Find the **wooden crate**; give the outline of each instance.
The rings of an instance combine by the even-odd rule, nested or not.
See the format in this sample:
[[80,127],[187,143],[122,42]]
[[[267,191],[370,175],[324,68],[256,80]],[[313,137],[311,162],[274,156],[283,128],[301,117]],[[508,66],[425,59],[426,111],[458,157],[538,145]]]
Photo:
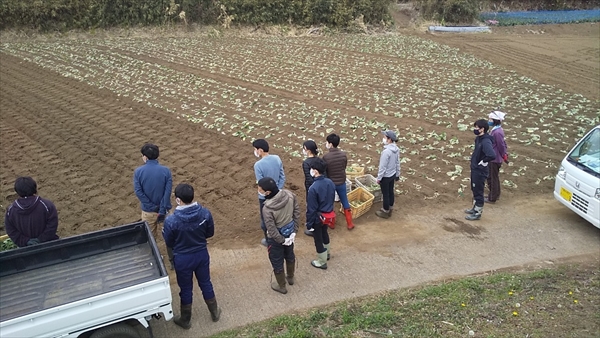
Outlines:
[[377,183],[377,179],[373,176],[369,174],[366,174],[366,175],[355,178],[356,187],[357,186],[364,188],[372,194],[374,195],[374,203],[382,201],[382,195],[381,188],[379,188],[375,190],[371,190],[367,188],[373,185],[378,185]]
[[[374,196],[369,192],[365,189],[361,187],[357,187],[357,188],[348,193],[348,201],[351,203],[352,216],[354,219],[359,217],[369,211],[373,204]],[[352,206],[352,201],[359,201],[363,203],[357,207]],[[343,205],[341,208],[341,212],[343,212]]]
[[[346,178],[352,181],[357,177],[365,175],[364,174],[364,167],[356,164],[354,164],[346,168]],[[347,170],[351,168],[352,168],[352,172]]]

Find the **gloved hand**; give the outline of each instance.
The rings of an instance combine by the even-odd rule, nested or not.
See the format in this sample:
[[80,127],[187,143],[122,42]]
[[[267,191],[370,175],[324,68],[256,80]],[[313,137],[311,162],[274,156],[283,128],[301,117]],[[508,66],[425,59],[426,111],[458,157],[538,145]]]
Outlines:
[[313,229],[313,226],[308,224],[309,223],[305,223],[306,228],[309,230]]
[[40,243],[38,238],[32,238],[29,240],[28,241],[26,245],[29,246],[41,244]]
[[394,178],[395,181],[399,181],[399,176],[395,176],[395,180]]
[[157,217],[157,218],[156,222],[159,223],[160,223],[164,222],[166,215],[162,215],[160,213]]
[[508,156],[508,154],[504,154],[503,158],[502,156],[504,162],[507,164],[509,163]]
[[486,167],[488,166],[488,162],[483,162],[482,160],[477,164],[485,167]]
[[283,244],[285,246],[290,246],[294,243],[295,239],[296,233],[292,233],[289,238],[286,238]]

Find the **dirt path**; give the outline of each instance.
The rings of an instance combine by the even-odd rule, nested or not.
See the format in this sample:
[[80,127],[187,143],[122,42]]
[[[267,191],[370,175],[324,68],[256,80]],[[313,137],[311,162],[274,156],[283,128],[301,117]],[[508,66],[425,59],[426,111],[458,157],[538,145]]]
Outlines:
[[[423,209],[397,212],[390,221],[382,221],[371,215],[357,220],[357,229],[351,233],[341,228],[333,231],[332,248],[333,257],[326,272],[310,267],[314,249],[310,238],[301,235],[296,250],[298,258],[297,283],[289,288],[286,296],[270,291],[271,272],[265,249],[258,246],[246,249],[223,250],[211,249],[212,278],[223,312],[220,323],[213,323],[196,287],[192,330],[185,331],[168,322],[158,321],[152,324],[156,337],[192,337],[205,336],[288,312],[300,311],[346,299],[398,288],[413,286],[426,282],[485,272],[521,265],[537,267],[551,267],[555,261],[568,257],[584,255],[598,263],[600,244],[600,231],[565,208],[552,198],[539,197],[499,203],[485,208],[484,220],[474,223],[463,221],[462,205],[446,205],[434,210]],[[174,308],[178,309],[177,287],[174,285]]]

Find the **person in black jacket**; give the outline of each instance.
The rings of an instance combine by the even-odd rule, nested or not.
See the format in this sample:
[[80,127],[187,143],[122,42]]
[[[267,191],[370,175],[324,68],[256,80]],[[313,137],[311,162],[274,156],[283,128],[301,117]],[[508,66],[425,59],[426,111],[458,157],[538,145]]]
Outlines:
[[327,166],[325,162],[321,159],[317,159],[311,166],[311,176],[314,177],[314,181],[309,190],[307,202],[307,210],[306,215],[307,223],[306,225],[309,229],[314,227],[313,237],[317,253],[317,259],[312,261],[311,265],[317,268],[323,269],[327,269],[327,261],[330,256],[330,239],[328,233],[328,226],[335,222],[335,213],[333,209],[335,196],[335,185],[332,180],[323,176]]
[[195,275],[212,318],[213,322],[219,321],[221,310],[218,306],[210,276],[210,259],[207,247],[207,238],[214,236],[214,221],[210,211],[194,201],[194,188],[188,184],[179,184],[175,189],[175,194],[177,206],[173,214],[166,217],[162,232],[167,248],[171,248],[174,255],[174,265],[177,281],[180,288],[180,295],[181,315],[174,319],[175,324],[185,329],[191,329],[191,321],[193,290],[193,275]]
[[37,195],[37,183],[30,177],[20,177],[15,180],[14,189],[20,198],[8,207],[5,216],[5,226],[7,234],[18,247],[22,247],[29,246],[57,239],[58,215],[56,207],[52,202]]
[[470,169],[471,167],[471,189],[473,193],[474,203],[473,208],[465,210],[467,220],[480,220],[483,211],[484,201],[484,193],[485,183],[489,174],[489,170],[488,163],[496,158],[495,152],[493,148],[493,138],[488,134],[489,126],[487,120],[481,119],[474,122],[475,145],[471,158]]
[[[308,200],[308,191],[314,180],[314,179],[311,175],[311,165],[318,159],[318,151],[316,142],[312,140],[308,140],[303,143],[303,155],[307,158],[303,161],[302,166],[305,178],[306,197]],[[314,229],[305,229],[304,233],[309,236],[313,236]]]

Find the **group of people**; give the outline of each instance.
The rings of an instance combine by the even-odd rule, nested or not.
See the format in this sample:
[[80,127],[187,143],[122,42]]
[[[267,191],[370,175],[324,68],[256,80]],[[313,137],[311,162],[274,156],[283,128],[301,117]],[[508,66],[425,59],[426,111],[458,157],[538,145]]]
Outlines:
[[[141,147],[143,165],[135,169],[133,180],[134,190],[141,207],[141,219],[149,224],[154,235],[160,231],[165,242],[171,270],[175,270],[181,302],[180,314],[173,321],[185,330],[191,327],[193,279],[195,275],[213,321],[218,321],[221,313],[210,278],[210,260],[206,240],[214,235],[214,222],[211,212],[194,200],[194,187],[185,183],[178,184],[174,190],[176,209],[170,214],[171,206],[172,177],[170,169],[158,163],[159,147],[148,143]],[[284,187],[286,176],[280,156],[270,154],[268,141],[258,138],[252,144],[257,161],[254,166],[259,204],[260,224],[264,236],[260,243],[266,246],[276,281],[271,286],[273,290],[283,294],[287,293],[286,285],[294,285],[295,262],[294,244],[300,221],[300,207],[296,195]],[[336,219],[334,201],[337,194],[343,208],[347,229],[354,229],[351,206],[347,198],[346,182],[347,154],[339,148],[340,138],[336,133],[326,136],[325,147],[329,151],[320,158],[317,143],[311,140],[304,142],[302,148],[305,158],[302,164],[305,178],[306,198],[306,213],[305,234],[313,237],[317,256],[310,264],[315,268],[326,269],[331,256],[331,246],[328,229],[335,229]],[[475,145],[471,158],[471,185],[474,201],[473,206],[465,211],[467,220],[481,219],[484,203],[495,203],[500,197],[499,170],[503,162],[509,162],[502,124],[506,114],[493,110],[486,119],[477,120],[474,124]],[[56,208],[52,202],[37,195],[37,183],[30,177],[18,177],[13,187],[19,198],[10,205],[5,214],[6,232],[17,246],[24,247],[57,239],[58,216]],[[399,139],[393,131],[387,130],[381,133],[383,150],[380,158],[377,180],[382,192],[383,206],[375,213],[378,217],[389,218],[394,208],[394,182],[400,178],[400,151],[396,143]],[[488,197],[484,196],[486,180],[490,191]]]

